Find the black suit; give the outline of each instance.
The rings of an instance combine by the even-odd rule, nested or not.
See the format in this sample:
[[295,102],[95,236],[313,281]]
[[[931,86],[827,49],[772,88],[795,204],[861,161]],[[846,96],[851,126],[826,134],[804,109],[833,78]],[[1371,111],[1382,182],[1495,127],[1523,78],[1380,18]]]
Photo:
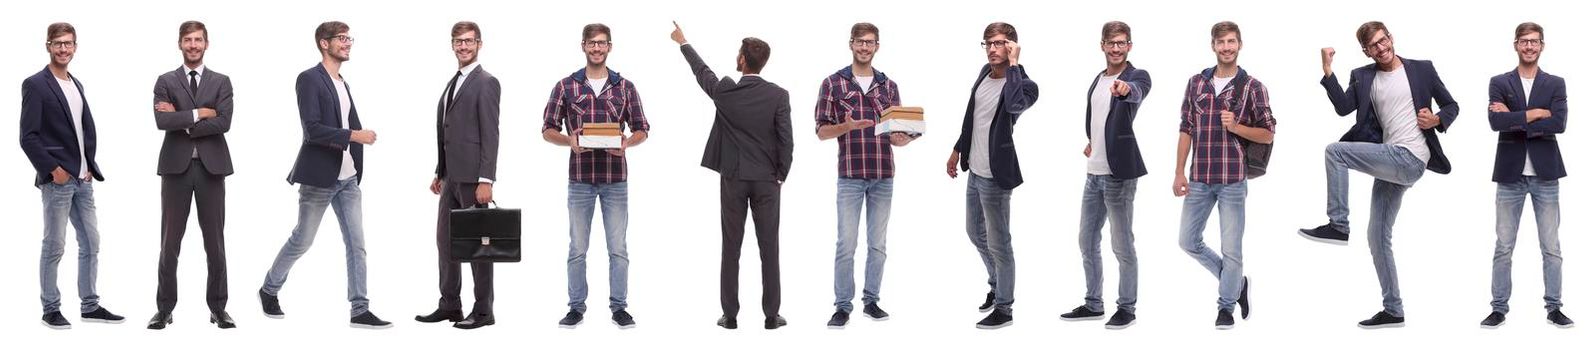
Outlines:
[[[438,305],[438,311],[459,311],[462,307],[460,296],[462,285],[460,262],[452,257],[450,250],[449,215],[451,210],[477,206],[475,194],[480,179],[496,179],[496,168],[499,140],[500,82],[493,76],[478,65],[471,73],[459,78],[464,80],[457,91],[452,87],[455,82],[452,78],[437,106],[438,160],[435,175],[444,182],[438,209],[437,239],[440,299]],[[475,298],[472,314],[492,315],[493,294],[493,263],[471,263]]]
[[[161,248],[158,271],[157,307],[159,313],[170,313],[175,306],[178,296],[176,274],[182,240],[187,227],[189,210],[197,199],[200,226],[207,256],[207,303],[213,314],[224,311],[228,297],[224,236],[223,231],[225,215],[225,176],[233,173],[229,150],[224,135],[230,128],[233,108],[233,91],[229,77],[205,68],[191,79],[184,67],[157,77],[154,89],[154,103],[166,102],[174,106],[175,112],[154,112],[156,127],[166,133],[159,157],[157,172],[161,177],[161,209],[162,213]],[[195,111],[198,107],[215,109],[216,117],[199,120]],[[191,80],[199,85],[191,87]]]
[[701,165],[721,173],[722,258],[721,275],[721,301],[725,317],[734,319],[741,307],[737,298],[739,262],[748,210],[751,206],[760,253],[763,282],[763,312],[767,318],[778,316],[780,301],[779,252],[780,188],[791,168],[793,145],[788,91],[757,76],[744,76],[739,82],[717,77],[689,45],[683,45],[681,49],[699,84],[716,105],[716,113]]

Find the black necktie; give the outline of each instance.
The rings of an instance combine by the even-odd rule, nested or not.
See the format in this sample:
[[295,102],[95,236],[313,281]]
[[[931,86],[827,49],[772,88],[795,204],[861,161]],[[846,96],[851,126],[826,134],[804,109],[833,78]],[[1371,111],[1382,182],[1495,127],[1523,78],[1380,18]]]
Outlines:
[[445,98],[447,99],[446,112],[452,110],[453,105],[455,101],[455,88],[457,84],[462,77],[464,72],[457,71],[457,73],[454,77],[450,82],[446,90],[446,94]]
[[198,90],[197,81],[197,77],[199,73],[196,71],[188,71],[189,79],[189,91],[191,95],[191,98],[197,98],[197,88]]

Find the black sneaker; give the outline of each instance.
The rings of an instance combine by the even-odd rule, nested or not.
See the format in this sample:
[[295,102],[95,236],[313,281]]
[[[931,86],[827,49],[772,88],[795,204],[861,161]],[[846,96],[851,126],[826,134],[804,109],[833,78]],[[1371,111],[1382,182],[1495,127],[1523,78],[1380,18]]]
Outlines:
[[1331,224],[1326,224],[1312,229],[1300,229],[1299,234],[1303,237],[1313,241],[1330,244],[1343,246],[1348,245],[1349,233],[1335,228]]
[[1500,312],[1491,312],[1480,324],[1481,328],[1488,329],[1496,329],[1500,327],[1504,323],[1505,319],[1505,315]]
[[1359,322],[1359,327],[1365,329],[1399,328],[1404,326],[1404,317],[1397,317],[1392,315],[1385,311],[1381,311],[1369,319]]
[[831,317],[827,325],[829,329],[844,329],[848,323],[850,318],[850,314],[841,310],[837,310]]
[[884,321],[889,319],[889,314],[880,308],[879,308],[877,303],[867,303],[863,310],[863,314],[868,318],[874,321]]
[[1009,313],[1000,311],[993,311],[986,317],[978,322],[976,325],[978,329],[985,329],[990,330],[1003,328],[1009,326],[1013,323],[1013,318]]
[[577,326],[583,323],[583,313],[574,310],[570,310],[558,323],[560,328],[573,329]]
[[72,324],[58,311],[55,312],[45,313],[42,318],[42,324],[51,329],[61,330],[70,329]]
[[1558,309],[1550,312],[1547,318],[1547,322],[1559,328],[1572,328],[1574,325],[1574,321],[1569,318]]
[[612,315],[612,322],[621,329],[627,329],[634,328],[636,324],[633,317],[626,311],[622,309],[622,310],[614,312]]
[[727,329],[738,329],[737,319],[723,316],[717,320],[717,326]]
[[1118,309],[1105,325],[1105,329],[1115,330],[1119,330],[1127,328],[1135,324],[1136,317],[1133,312],[1123,309]]
[[268,294],[261,288],[257,293],[261,302],[264,314],[269,318],[278,319],[282,319],[285,315],[280,306],[280,304],[277,296]]
[[764,328],[768,330],[774,330],[787,325],[787,321],[781,316],[777,315],[772,318],[766,318]]
[[995,292],[988,292],[985,299],[984,303],[979,307],[980,312],[984,313],[992,311],[994,308],[994,304]]
[[392,323],[387,321],[382,320],[369,311],[367,311],[351,318],[349,327],[363,329],[384,329],[392,327]]
[[126,319],[124,317],[114,314],[102,306],[94,311],[80,314],[81,319],[86,322],[117,324],[123,323]]
[[1243,276],[1243,279],[1240,293],[1237,300],[1237,304],[1239,308],[1242,319],[1249,319],[1250,307],[1249,299],[1250,281],[1249,276]]
[[1231,310],[1219,310],[1215,323],[1215,328],[1219,330],[1228,330],[1234,328],[1235,321]]
[[1060,320],[1069,321],[1100,320],[1104,318],[1105,312],[1101,311],[1092,311],[1086,306],[1082,305],[1069,312],[1060,315]]

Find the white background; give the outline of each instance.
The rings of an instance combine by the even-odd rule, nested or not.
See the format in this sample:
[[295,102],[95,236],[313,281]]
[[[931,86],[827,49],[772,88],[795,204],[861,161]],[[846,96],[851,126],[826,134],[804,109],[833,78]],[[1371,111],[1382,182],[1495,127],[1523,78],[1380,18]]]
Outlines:
[[[1489,312],[1489,271],[1494,239],[1493,133],[1485,120],[1487,78],[1514,68],[1513,28],[1530,19],[1547,27],[1546,71],[1568,78],[1576,112],[1587,76],[1589,26],[1568,2],[1157,2],[1051,3],[1038,1],[938,3],[813,1],[769,3],[620,1],[543,3],[474,2],[201,2],[28,1],[11,3],[0,17],[0,76],[14,84],[45,66],[44,27],[59,20],[76,24],[80,46],[70,70],[82,80],[100,131],[98,160],[109,180],[95,185],[102,240],[99,287],[104,305],[130,319],[123,325],[83,324],[75,311],[75,245],[69,241],[59,276],[71,331],[50,331],[38,324],[39,195],[22,152],[0,152],[0,191],[11,244],[1,245],[0,325],[12,346],[123,346],[284,348],[303,345],[436,347],[531,346],[619,348],[671,344],[792,348],[857,346],[1128,346],[1355,347],[1391,345],[1565,346],[1588,343],[1588,327],[1561,331],[1543,323],[1537,242],[1530,229],[1520,235],[1514,310],[1502,330],[1482,331],[1475,324]],[[1353,30],[1365,20],[1385,20],[1403,57],[1433,60],[1463,110],[1443,140],[1456,170],[1450,175],[1427,174],[1406,196],[1394,240],[1409,326],[1402,330],[1362,331],[1353,324],[1381,309],[1365,241],[1370,178],[1357,174],[1352,181],[1353,244],[1340,247],[1307,242],[1294,230],[1325,223],[1321,150],[1353,123],[1334,116],[1320,86],[1319,47],[1336,47],[1338,75],[1371,62],[1358,51]],[[1270,174],[1252,184],[1245,262],[1254,281],[1254,316],[1229,332],[1213,331],[1216,280],[1176,246],[1180,200],[1171,196],[1178,104],[1185,79],[1214,63],[1208,42],[1211,24],[1234,19],[1244,31],[1241,65],[1270,88],[1279,127]],[[758,259],[750,226],[743,261],[742,330],[717,329],[719,245],[717,174],[697,166],[713,111],[668,36],[674,18],[717,73],[731,75],[739,38],[756,35],[774,46],[765,77],[791,91],[797,142],[795,168],[785,188],[782,247],[784,314],[792,325],[774,332],[760,329]],[[437,295],[433,239],[437,198],[426,190],[434,169],[434,106],[455,66],[447,32],[460,19],[483,25],[482,65],[504,83],[498,202],[525,211],[525,262],[497,267],[498,325],[469,333],[410,320],[433,309]],[[631,151],[631,310],[640,327],[620,332],[606,321],[607,270],[600,229],[593,233],[588,323],[573,331],[554,327],[565,308],[567,150],[540,141],[541,111],[554,81],[582,67],[579,29],[595,21],[614,28],[611,67],[637,83],[653,128],[649,143]],[[901,84],[904,104],[927,107],[929,135],[896,153],[899,171],[883,302],[893,319],[874,323],[858,315],[845,332],[822,327],[832,310],[835,142],[813,139],[810,109],[821,79],[849,63],[848,28],[858,21],[872,21],[883,30],[876,66]],[[218,331],[205,323],[203,254],[197,224],[191,224],[179,273],[181,296],[174,326],[160,333],[142,329],[153,311],[159,236],[156,156],[162,135],[152,123],[150,89],[156,76],[178,67],[177,26],[190,18],[208,23],[211,43],[206,67],[233,76],[237,109],[229,138],[237,171],[229,180],[228,256],[235,330]],[[352,25],[353,59],[343,67],[364,123],[382,136],[367,152],[364,195],[372,309],[397,327],[377,332],[348,329],[341,241],[334,225],[323,225],[320,240],[298,264],[281,296],[288,319],[262,318],[254,292],[295,222],[297,192],[284,181],[300,141],[292,84],[297,73],[319,62],[310,34],[319,22],[336,19]],[[1151,72],[1155,84],[1136,127],[1151,174],[1142,178],[1135,213],[1141,271],[1139,324],[1125,331],[1105,331],[1099,322],[1064,323],[1056,315],[1080,304],[1083,291],[1078,245],[1078,205],[1084,174],[1083,94],[1104,64],[1097,43],[1102,22],[1121,19],[1134,27],[1132,62]],[[1023,116],[1016,135],[1027,182],[1013,193],[1013,231],[1019,272],[1015,325],[999,331],[975,330],[986,275],[963,230],[965,179],[949,180],[942,170],[983,55],[978,43],[984,25],[1000,19],[1018,27],[1027,72],[1041,86],[1040,102]],[[1569,172],[1562,193],[1567,313],[1579,321],[1595,322],[1584,301],[1590,300],[1589,175],[1582,124],[1576,121],[1562,140]],[[1107,301],[1116,298],[1114,259],[1105,247]],[[0,106],[18,106],[18,94],[0,94]],[[1216,245],[1216,219],[1207,234]]]

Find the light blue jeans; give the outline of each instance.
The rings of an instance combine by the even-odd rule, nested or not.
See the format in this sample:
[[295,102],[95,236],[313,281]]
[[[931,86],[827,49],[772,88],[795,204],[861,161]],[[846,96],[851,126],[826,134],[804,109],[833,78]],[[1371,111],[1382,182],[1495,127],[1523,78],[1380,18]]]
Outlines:
[[351,317],[360,315],[368,310],[366,255],[363,231],[361,201],[361,193],[357,176],[349,179],[339,181],[331,188],[311,186],[301,184],[297,225],[277,256],[265,279],[263,289],[267,295],[277,295],[283,286],[293,265],[309,248],[314,240],[328,205],[333,209],[342,232],[346,252],[347,286],[348,299],[351,303]]
[[626,245],[628,218],[628,186],[626,182],[595,184],[572,181],[568,186],[568,205],[570,229],[570,244],[567,265],[569,307],[578,312],[586,312],[585,302],[588,295],[588,286],[586,278],[586,257],[589,245],[591,227],[596,204],[602,211],[609,262],[609,307],[612,313],[624,310],[627,306],[629,260]]
[[1393,228],[1405,191],[1413,185],[1424,175],[1426,165],[1408,150],[1393,145],[1358,142],[1337,142],[1327,145],[1325,153],[1326,178],[1328,182],[1328,213],[1332,226],[1349,232],[1348,203],[1349,170],[1356,170],[1375,177],[1371,202],[1368,230],[1369,248],[1382,293],[1384,311],[1396,317],[1404,317],[1392,247]]
[[1082,197],[1079,245],[1082,256],[1086,288],[1085,306],[1093,312],[1104,312],[1104,303],[1102,298],[1103,270],[1101,247],[1102,229],[1105,223],[1110,223],[1111,246],[1118,263],[1119,271],[1118,308],[1133,313],[1137,304],[1138,282],[1138,259],[1136,254],[1132,224],[1137,179],[1117,179],[1104,175],[1088,175]]
[[[1185,197],[1178,240],[1182,249],[1219,279],[1218,309],[1232,312],[1242,290],[1243,276],[1242,242],[1245,228],[1245,208],[1248,189],[1245,181],[1226,184],[1211,184],[1196,182],[1188,182],[1189,193]],[[1219,208],[1222,256],[1210,249],[1203,241],[1203,233],[1214,206]]]
[[893,185],[893,178],[875,179],[861,179],[839,178],[837,182],[837,222],[838,238],[835,259],[834,285],[837,310],[850,313],[853,309],[852,301],[856,287],[854,277],[855,267],[854,256],[856,251],[862,210],[867,212],[867,257],[862,301],[866,304],[877,303],[880,299],[879,293],[885,265],[888,221],[890,216]]
[[39,187],[42,196],[44,225],[40,264],[40,275],[41,299],[44,314],[59,311],[61,294],[57,285],[58,265],[64,253],[65,231],[69,221],[75,229],[78,248],[78,294],[81,300],[80,310],[83,314],[99,309],[96,287],[99,242],[92,184],[77,178],[60,185],[48,182]]
[[1504,313],[1509,312],[1508,301],[1511,295],[1512,285],[1511,276],[1512,256],[1516,242],[1522,213],[1526,198],[1531,197],[1535,216],[1542,260],[1545,308],[1549,311],[1561,309],[1562,259],[1559,243],[1560,212],[1559,207],[1559,181],[1555,179],[1546,180],[1534,177],[1524,177],[1518,181],[1498,184],[1496,226],[1497,238],[1494,255],[1492,274],[1492,311]]
[[994,300],[995,311],[1012,315],[1011,307],[1014,301],[1015,267],[1010,227],[1011,201],[1012,190],[1002,189],[993,179],[983,177],[970,173],[966,195],[966,232],[977,250],[988,273],[988,284],[995,295]]

